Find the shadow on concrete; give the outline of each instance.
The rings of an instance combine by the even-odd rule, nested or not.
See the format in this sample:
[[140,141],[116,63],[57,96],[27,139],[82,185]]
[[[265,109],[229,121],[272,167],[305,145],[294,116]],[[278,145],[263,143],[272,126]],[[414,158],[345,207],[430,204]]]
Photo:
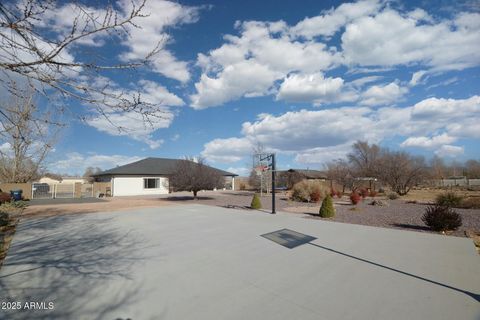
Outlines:
[[395,223],[391,224],[391,225],[398,228],[407,229],[418,231],[432,231],[431,229],[425,226],[409,224]]
[[8,319],[23,319],[27,318],[44,319],[76,319],[80,318],[99,319],[130,318],[134,315],[124,314],[122,310],[139,301],[139,286],[135,286],[131,280],[135,264],[140,263],[144,258],[140,256],[140,239],[131,232],[122,231],[111,227],[110,218],[84,219],[84,215],[65,215],[46,218],[29,220],[21,222],[0,274],[0,301],[15,301],[54,302],[54,310],[12,310],[8,312]]
[[308,243],[309,245],[316,247],[329,251],[334,253],[372,265],[398,273],[420,280],[440,286],[449,289],[465,294],[476,300],[478,302],[480,302],[480,294],[468,291],[458,288],[450,286],[446,284],[416,275],[394,268],[384,265],[365,259],[358,257],[339,251],[326,247],[310,242]]
[[197,196],[197,200],[196,198],[195,200],[193,196],[175,196],[171,197],[162,198],[159,200],[174,201],[194,201],[209,200],[213,200],[216,198],[203,196]]

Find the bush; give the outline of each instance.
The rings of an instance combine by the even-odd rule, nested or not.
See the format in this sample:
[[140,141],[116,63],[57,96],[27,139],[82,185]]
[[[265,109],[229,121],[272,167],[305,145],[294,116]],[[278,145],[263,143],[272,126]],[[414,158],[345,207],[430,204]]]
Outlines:
[[327,195],[324,199],[323,201],[320,209],[319,212],[320,217],[325,218],[330,218],[334,216],[335,214],[335,209],[333,205],[332,197],[329,195]]
[[8,211],[8,209],[22,209],[28,206],[28,203],[25,201],[21,200],[19,201],[14,201],[6,202],[0,205],[0,209],[4,209],[4,210]]
[[260,209],[262,208],[261,201],[258,195],[258,194],[255,193],[251,202],[251,208],[254,209]]
[[333,188],[331,188],[330,191],[330,195],[332,198],[336,196],[337,195],[337,191]]
[[382,194],[386,193],[385,192],[384,188],[379,188],[378,193]]
[[368,196],[368,190],[364,188],[360,189],[359,192],[360,196],[364,199]]
[[246,190],[246,184],[242,182],[241,184],[240,182],[239,189],[243,191],[244,190]]
[[0,204],[7,202],[10,202],[12,199],[10,194],[5,192],[1,192],[0,195]]
[[438,231],[455,230],[462,225],[462,220],[461,216],[450,207],[446,206],[436,205],[427,207],[423,216],[422,217],[422,221],[434,231]]
[[336,191],[337,198],[340,198],[338,199],[342,198],[343,194],[343,192],[338,190],[339,191]]
[[377,192],[372,190],[371,192],[370,190],[369,196],[373,198],[377,196],[378,193]]
[[328,189],[326,187],[315,181],[308,181],[304,180],[295,184],[292,189],[291,199],[295,201],[306,202],[316,202],[320,201],[323,196],[328,193]]
[[395,200],[399,198],[398,194],[396,193],[392,193],[394,192],[390,193],[387,195],[387,198],[391,200]]
[[460,206],[463,199],[463,197],[457,195],[453,192],[448,192],[443,194],[439,194],[436,198],[436,202],[435,203],[440,206],[456,207]]
[[8,225],[10,220],[9,217],[8,213],[0,211],[0,227],[6,226]]
[[355,205],[357,205],[360,201],[361,200],[361,196],[357,193],[356,192],[352,192],[350,196],[351,203]]

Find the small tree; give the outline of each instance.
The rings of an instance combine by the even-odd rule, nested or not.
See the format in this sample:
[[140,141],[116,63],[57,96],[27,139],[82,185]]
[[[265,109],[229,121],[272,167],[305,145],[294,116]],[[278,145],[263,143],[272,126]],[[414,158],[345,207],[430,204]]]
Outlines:
[[334,216],[335,214],[335,210],[333,204],[332,197],[329,195],[327,195],[323,201],[319,212],[320,217],[325,218],[330,218]]
[[260,209],[262,208],[261,201],[257,193],[255,193],[252,199],[251,204],[251,208],[254,209]]
[[194,199],[197,199],[197,193],[201,190],[210,190],[223,187],[225,182],[224,178],[219,171],[211,167],[207,166],[202,158],[198,159],[188,158],[187,159],[178,161],[174,172],[169,179],[170,185],[175,191],[186,191],[193,192]]
[[99,167],[87,167],[83,175],[83,178],[89,182],[93,182],[94,180],[93,175],[94,175],[102,171]]

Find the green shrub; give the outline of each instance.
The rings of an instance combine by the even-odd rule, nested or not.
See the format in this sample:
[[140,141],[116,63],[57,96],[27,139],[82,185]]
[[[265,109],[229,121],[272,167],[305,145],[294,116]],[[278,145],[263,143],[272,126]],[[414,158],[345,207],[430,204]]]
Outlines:
[[439,194],[436,198],[436,199],[435,203],[440,206],[456,207],[460,206],[463,199],[463,197],[457,195],[453,192],[448,192],[443,194]]
[[253,209],[261,209],[262,207],[261,201],[258,195],[258,194],[255,193],[251,202],[251,206],[249,206]]
[[318,202],[322,199],[324,195],[328,194],[329,189],[325,186],[316,181],[310,181],[304,180],[297,183],[293,186],[291,195],[291,199],[295,201],[304,202]]
[[399,197],[397,193],[392,193],[394,192],[390,193],[387,195],[387,197],[388,199],[393,200],[398,199]]
[[335,214],[335,209],[333,205],[332,197],[329,195],[327,195],[322,202],[321,209],[320,207],[319,213],[320,217],[325,218],[330,218],[334,216]]
[[433,205],[427,207],[423,216],[422,217],[422,221],[434,231],[438,231],[455,230],[462,225],[462,219],[460,215],[449,206]]

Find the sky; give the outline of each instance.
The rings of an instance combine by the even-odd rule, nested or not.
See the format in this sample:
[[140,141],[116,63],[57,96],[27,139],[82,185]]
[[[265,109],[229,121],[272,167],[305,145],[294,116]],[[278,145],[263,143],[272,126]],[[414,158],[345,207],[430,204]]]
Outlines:
[[[106,169],[148,157],[166,157],[203,156],[210,165],[242,175],[248,175],[253,147],[259,146],[277,154],[278,169],[299,168],[322,169],[325,163],[346,156],[355,140],[364,140],[393,150],[406,151],[430,159],[436,154],[450,162],[480,158],[480,1],[382,1],[368,0],[352,2],[326,1],[170,1],[150,0],[143,11],[150,15],[135,22],[142,28],[130,30],[131,37],[116,41],[100,35],[68,51],[74,60],[82,60],[85,48],[100,51],[116,60],[125,61],[137,58],[151,50],[158,40],[162,40],[161,50],[146,68],[139,69],[132,78],[113,72],[110,77],[119,87],[140,91],[145,99],[163,106],[163,119],[146,128],[137,115],[114,113],[110,119],[130,130],[121,133],[98,115],[83,121],[71,116],[46,164],[50,172],[80,175],[89,165]],[[74,15],[67,2],[60,2],[56,13],[48,18],[49,26],[67,27]],[[71,100],[68,105],[81,113],[93,115],[89,107]],[[118,2],[119,10],[127,10],[129,1]],[[89,3],[90,11],[102,10],[98,3]]]

